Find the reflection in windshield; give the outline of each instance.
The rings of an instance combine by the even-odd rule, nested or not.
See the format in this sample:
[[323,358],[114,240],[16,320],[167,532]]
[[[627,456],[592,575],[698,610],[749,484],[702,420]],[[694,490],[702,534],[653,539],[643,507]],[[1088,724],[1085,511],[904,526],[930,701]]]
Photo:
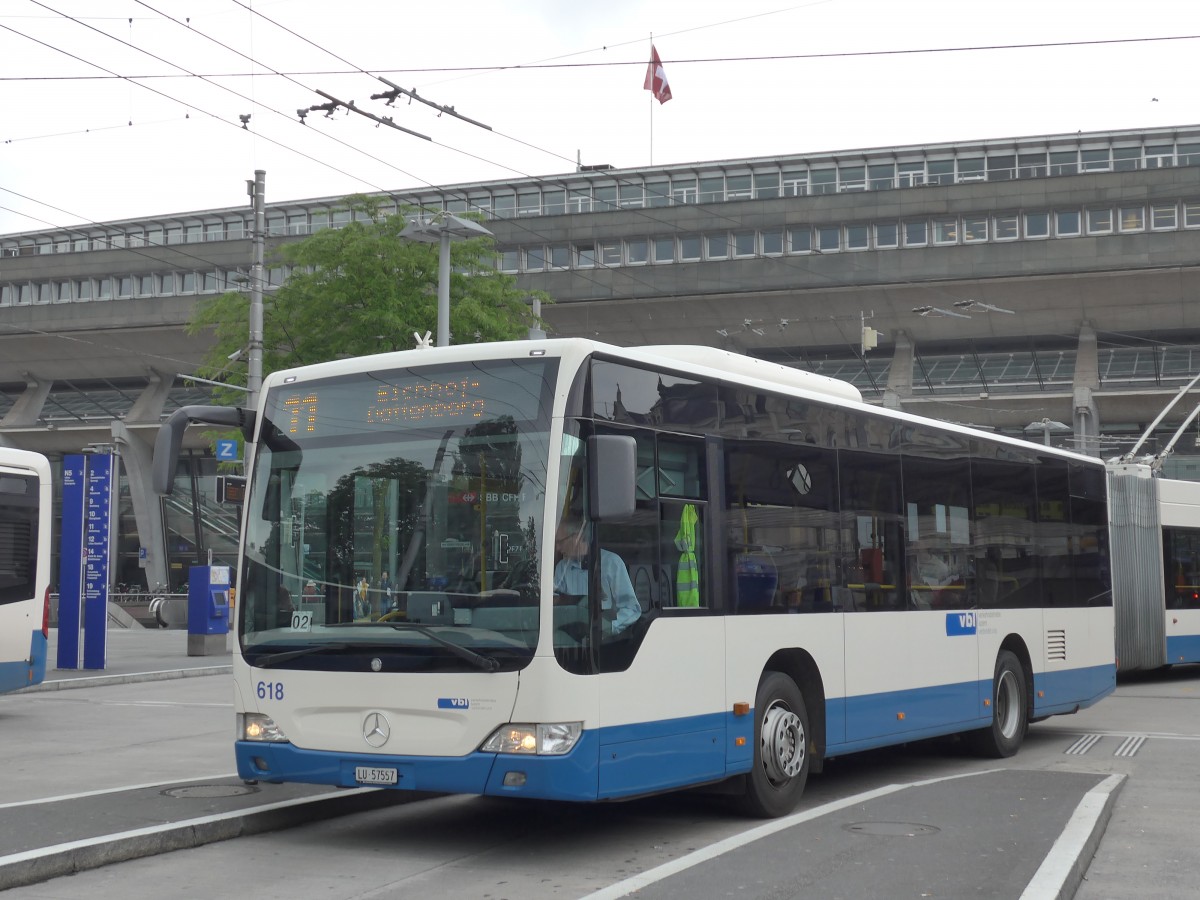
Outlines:
[[[390,381],[376,372],[302,387],[316,425],[297,427],[290,396],[273,392],[263,426],[289,439],[273,441],[264,429],[249,498],[245,564],[239,596],[245,647],[278,653],[324,641],[414,644],[431,647],[429,627],[448,626],[455,631],[452,643],[491,657],[497,650],[530,652],[536,643],[539,564],[537,549],[542,526],[548,434],[542,418],[545,360],[531,376],[528,363],[514,376],[508,371],[518,363],[495,364],[470,380],[470,399],[439,415],[425,393],[417,406],[399,407],[393,398],[403,390],[432,383],[420,370],[404,370]],[[364,395],[389,398],[385,419],[378,404],[357,415],[354,405]],[[443,408],[446,375],[433,382]],[[507,397],[520,389],[533,396],[519,404]],[[428,627],[393,629],[394,622]],[[337,628],[350,622],[377,627]],[[535,420],[521,421],[510,410]]]

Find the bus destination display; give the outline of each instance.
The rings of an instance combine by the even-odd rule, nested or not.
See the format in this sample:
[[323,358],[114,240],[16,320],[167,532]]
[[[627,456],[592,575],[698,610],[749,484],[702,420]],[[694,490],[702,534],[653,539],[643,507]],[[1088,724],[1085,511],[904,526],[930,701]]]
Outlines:
[[537,418],[543,386],[544,361],[535,364],[506,362],[490,368],[475,366],[469,374],[442,370],[431,376],[421,375],[408,370],[387,373],[384,377],[370,373],[273,391],[274,423],[285,435],[317,437],[345,433],[412,427],[471,425],[507,416],[519,421]]

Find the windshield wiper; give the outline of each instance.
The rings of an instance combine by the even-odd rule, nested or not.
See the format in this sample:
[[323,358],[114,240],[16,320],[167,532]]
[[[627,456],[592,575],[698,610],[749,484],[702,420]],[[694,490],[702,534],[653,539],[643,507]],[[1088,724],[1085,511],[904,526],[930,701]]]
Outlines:
[[498,671],[500,667],[499,661],[492,657],[479,654],[440,635],[427,626],[417,623],[397,623],[389,623],[390,627],[396,630],[411,630],[427,637],[478,668],[490,673]]
[[260,658],[254,665],[259,668],[267,668],[305,656],[312,654],[334,651],[343,651],[349,649],[354,645],[345,642],[315,644],[292,650],[273,653]]

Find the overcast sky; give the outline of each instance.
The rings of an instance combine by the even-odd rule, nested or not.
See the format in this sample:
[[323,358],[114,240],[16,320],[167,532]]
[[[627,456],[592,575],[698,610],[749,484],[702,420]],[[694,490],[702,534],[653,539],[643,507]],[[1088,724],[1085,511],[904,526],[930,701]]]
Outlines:
[[[581,162],[621,167],[986,138],[1196,123],[1200,3],[1189,0],[1009,0],[1001,4],[942,0],[774,0],[576,3],[571,0],[387,0],[0,0],[0,78],[4,99],[0,136],[0,233],[241,205],[255,169],[265,169],[268,202],[567,172]],[[354,114],[312,112],[302,126],[296,110],[327,102],[319,91],[433,139],[429,142]],[[675,98],[660,107],[642,87],[652,34]],[[389,89],[377,75],[492,128],[491,132],[421,104],[369,99]]]

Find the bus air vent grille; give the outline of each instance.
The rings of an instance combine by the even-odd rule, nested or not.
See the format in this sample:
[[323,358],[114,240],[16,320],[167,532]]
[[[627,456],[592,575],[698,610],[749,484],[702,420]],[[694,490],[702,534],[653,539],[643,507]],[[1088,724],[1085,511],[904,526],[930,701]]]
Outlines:
[[1067,642],[1065,629],[1052,629],[1047,632],[1046,639],[1046,651],[1047,659],[1065,661],[1067,658]]

